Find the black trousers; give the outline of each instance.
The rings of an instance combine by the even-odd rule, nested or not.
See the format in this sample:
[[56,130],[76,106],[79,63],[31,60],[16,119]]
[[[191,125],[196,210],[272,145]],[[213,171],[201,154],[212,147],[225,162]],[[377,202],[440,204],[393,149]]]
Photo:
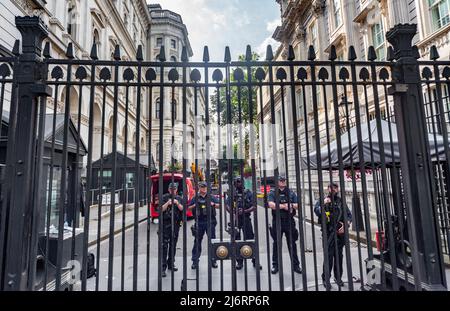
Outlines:
[[[243,238],[246,240],[251,240],[255,238],[255,237],[252,225],[251,217],[247,217],[240,219],[240,227],[237,233],[236,232],[235,240],[241,240],[241,230],[242,232]],[[237,259],[238,264],[239,263],[243,263],[243,259]],[[254,258],[252,258],[252,262],[256,262]]]
[[172,233],[172,227],[170,222],[164,224],[163,231],[163,243],[162,247],[163,255],[162,259],[163,271],[168,267],[172,267],[175,261],[176,247],[179,235],[180,226],[180,222],[176,221],[173,228],[173,236]]
[[[298,239],[298,231],[296,227],[294,219],[284,220],[282,218],[281,223],[280,233],[281,231],[280,242],[282,243],[283,234],[286,237],[287,245],[291,261],[294,266],[299,266],[300,264],[297,252],[297,247],[296,242]],[[271,234],[273,242],[272,265],[278,267],[278,249],[277,232],[276,221],[274,218],[272,222]]]
[[[202,241],[205,234],[208,235],[208,227],[207,222],[199,222],[194,224],[195,228],[194,239],[194,244],[192,250],[192,261],[194,264],[198,264],[200,256],[201,256],[202,248]],[[210,232],[211,236],[208,236],[208,239],[214,239],[216,238],[215,229],[217,222],[214,218],[210,225]]]
[[[336,233],[330,232],[327,237],[328,265],[329,277],[333,273],[336,280],[341,280],[343,273],[343,250],[345,243],[344,235],[336,235]],[[325,276],[325,268],[326,262],[324,259],[322,278],[323,282],[330,282],[328,277],[328,281]]]

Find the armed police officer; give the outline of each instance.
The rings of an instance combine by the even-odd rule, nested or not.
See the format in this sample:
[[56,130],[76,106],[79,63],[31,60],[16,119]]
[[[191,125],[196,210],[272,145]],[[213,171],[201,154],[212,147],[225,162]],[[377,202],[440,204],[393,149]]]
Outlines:
[[[234,224],[229,223],[229,233],[234,234],[235,240],[241,240],[241,230],[243,233],[243,238],[246,240],[251,240],[255,238],[254,231],[253,231],[251,214],[256,210],[256,206],[253,203],[253,193],[249,190],[244,188],[242,181],[240,177],[236,177],[234,181],[234,185],[233,198],[229,197],[227,200],[227,211],[234,214]],[[239,270],[243,268],[243,259],[237,259],[236,269]],[[253,267],[256,267],[256,262],[255,258],[252,258]]]
[[[194,237],[194,243],[192,251],[192,269],[197,269],[201,253],[203,236],[208,233],[208,210],[211,213],[210,232],[208,239],[216,239],[215,228],[217,224],[215,208],[219,208],[219,200],[213,196],[207,194],[207,186],[206,182],[202,181],[199,184],[199,191],[196,196],[193,197],[189,204],[189,208],[193,210],[193,215],[195,218],[195,223],[191,229]],[[212,260],[212,267],[217,268],[218,266],[215,260]],[[210,206],[207,205],[208,197],[209,195]]]
[[161,205],[163,221],[163,231],[162,250],[163,254],[162,263],[162,277],[166,277],[166,268],[173,271],[177,271],[178,269],[174,264],[175,258],[176,246],[178,239],[180,226],[182,221],[183,199],[178,194],[178,183],[170,183],[168,189],[168,193],[164,194],[162,198],[162,205]]
[[322,203],[321,200],[317,201],[314,208],[314,212],[318,217],[319,224],[322,224],[324,219],[325,221],[328,257],[328,277],[325,276],[325,258],[324,261],[322,277],[323,283],[326,289],[329,290],[331,289],[330,279],[332,269],[333,270],[336,283],[341,287],[345,285],[342,280],[343,270],[343,249],[345,244],[344,223],[346,221],[350,224],[352,219],[352,215],[346,204],[339,195],[339,186],[335,183],[331,183],[328,187],[328,193]]
[[[299,234],[296,228],[294,217],[297,209],[298,209],[298,202],[296,194],[286,186],[286,176],[279,176],[278,185],[279,190],[278,195],[280,219],[281,224],[280,229],[280,242],[282,242],[283,233],[285,235],[287,243],[291,261],[293,265],[293,270],[297,273],[302,273],[299,260],[298,258],[296,242]],[[276,192],[273,188],[268,195],[268,205],[272,210],[272,227],[270,228],[270,232],[273,239],[272,274],[278,273],[278,248],[276,218],[277,213],[276,198]]]

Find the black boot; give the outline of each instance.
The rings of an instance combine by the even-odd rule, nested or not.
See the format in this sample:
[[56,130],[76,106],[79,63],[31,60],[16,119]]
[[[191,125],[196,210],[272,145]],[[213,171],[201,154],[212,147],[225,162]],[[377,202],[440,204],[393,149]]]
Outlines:
[[173,264],[171,265],[170,266],[169,264],[168,269],[173,271],[175,272],[178,271],[178,268]]
[[274,274],[278,273],[279,269],[278,271],[278,266],[273,266],[271,272],[273,274]]
[[243,267],[243,263],[241,262],[237,262],[236,265],[236,270],[241,270]]

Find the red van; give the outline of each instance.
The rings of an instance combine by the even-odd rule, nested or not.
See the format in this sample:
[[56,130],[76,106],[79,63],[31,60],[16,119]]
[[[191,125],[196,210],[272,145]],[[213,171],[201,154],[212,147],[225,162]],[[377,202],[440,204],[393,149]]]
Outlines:
[[[155,174],[150,177],[152,182],[151,191],[152,198],[150,207],[152,222],[154,219],[158,219],[159,215],[156,209],[158,205],[159,178],[159,174]],[[188,193],[187,194],[188,202],[193,198],[195,194],[195,190],[194,185],[192,178],[186,178],[187,189]],[[178,173],[174,173],[173,178],[174,182],[178,183],[178,194],[183,197],[183,188],[182,184],[183,180],[183,175]],[[168,193],[168,187],[172,180],[172,173],[163,173],[163,194]],[[193,215],[191,210],[187,210],[187,218],[192,220]]]

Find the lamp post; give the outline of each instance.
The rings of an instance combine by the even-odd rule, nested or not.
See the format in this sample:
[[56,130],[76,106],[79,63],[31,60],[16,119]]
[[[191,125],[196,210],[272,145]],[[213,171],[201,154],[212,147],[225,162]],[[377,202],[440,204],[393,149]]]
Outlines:
[[342,94],[341,101],[338,106],[339,106],[340,120],[340,132],[341,134],[345,132],[350,128],[352,124],[351,125],[349,118],[350,118],[349,105],[350,107],[353,103],[349,101],[347,101],[347,97],[343,95]]

